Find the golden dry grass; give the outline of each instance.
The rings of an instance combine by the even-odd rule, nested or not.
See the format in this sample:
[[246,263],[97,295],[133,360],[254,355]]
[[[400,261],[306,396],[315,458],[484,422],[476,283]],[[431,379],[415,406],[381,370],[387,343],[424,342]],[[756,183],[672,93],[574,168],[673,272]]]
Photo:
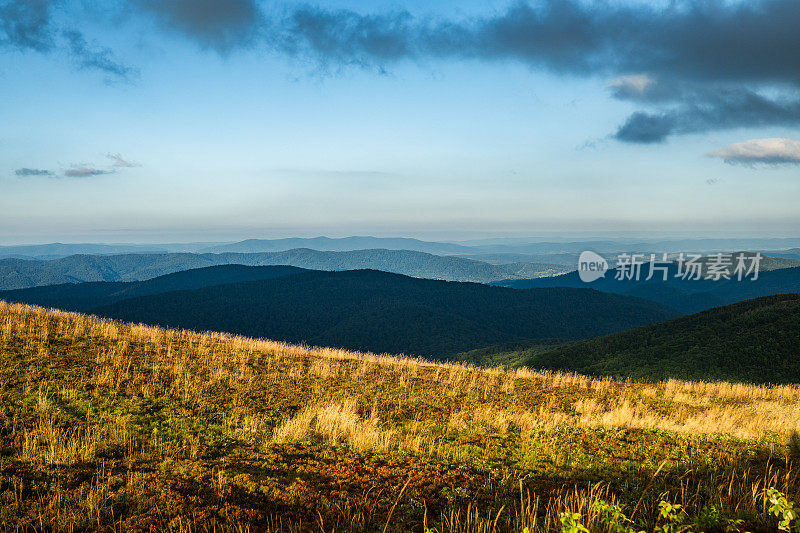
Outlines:
[[[345,454],[355,464],[367,457],[394,457],[410,470],[422,464],[460,465],[452,470],[501,501],[525,481],[519,496],[500,507],[479,503],[449,484],[434,494],[447,508],[428,511],[431,500],[422,481],[414,481],[405,496],[419,508],[401,511],[410,517],[421,512],[442,531],[495,531],[499,526],[545,531],[558,527],[558,514],[565,509],[581,511],[590,525],[595,524],[590,505],[597,498],[613,500],[630,475],[630,489],[654,493],[641,503],[639,514],[652,518],[658,490],[698,512],[710,502],[735,512],[763,510],[762,490],[772,484],[793,495],[799,482],[786,441],[800,429],[800,387],[675,381],[644,384],[527,369],[509,371],[326,348],[314,348],[223,334],[168,330],[0,301],[0,353],[3,376],[0,393],[7,401],[4,444],[8,459],[0,460],[2,507],[45,519],[56,530],[74,524],[116,530],[135,520],[159,520],[160,528],[175,531],[240,529],[239,522],[188,516],[182,502],[161,518],[151,516],[144,503],[139,515],[111,518],[119,501],[140,501],[155,483],[176,477],[197,480],[220,502],[233,502],[243,490],[270,495],[271,531],[305,530],[298,519],[317,530],[331,530],[330,517],[369,530],[371,521],[385,521],[370,499],[372,492],[388,509],[395,501],[401,480],[392,489],[358,488],[368,496],[346,493],[331,498],[324,516],[307,518],[302,498],[316,490],[289,472],[256,484],[250,472],[213,458],[233,454],[240,463],[265,464],[296,446],[322,457]],[[71,491],[50,488],[33,497],[27,467],[89,469],[91,474]],[[281,508],[298,515],[284,523]],[[652,484],[650,480],[659,465],[667,464]],[[59,474],[45,474],[58,486]],[[179,490],[169,497],[184,502]],[[322,467],[325,477],[339,475]]]

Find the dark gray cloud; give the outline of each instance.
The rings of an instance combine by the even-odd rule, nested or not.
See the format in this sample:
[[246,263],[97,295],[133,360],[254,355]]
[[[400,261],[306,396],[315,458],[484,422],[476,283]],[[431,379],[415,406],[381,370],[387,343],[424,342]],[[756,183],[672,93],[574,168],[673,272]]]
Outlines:
[[[613,137],[626,142],[660,142],[672,135],[741,127],[780,126],[800,127],[800,30],[799,0],[676,0],[661,8],[649,2],[586,2],[582,0],[554,0],[518,1],[487,16],[467,18],[422,17],[403,10],[372,13],[288,3],[265,14],[260,0],[124,0],[133,12],[152,18],[167,31],[192,40],[204,48],[226,54],[237,48],[255,46],[294,58],[310,60],[326,70],[352,66],[384,72],[396,63],[446,60],[509,61],[560,74],[609,78],[612,97],[637,103],[640,108],[623,122]],[[7,46],[45,51],[53,47],[50,3],[46,0],[0,0],[0,41]],[[115,60],[108,49],[88,46],[80,33],[67,31],[68,45],[81,68],[92,68],[117,77],[130,77],[131,70]]]
[[495,60],[516,60],[533,66],[580,74],[616,74],[647,73],[698,81],[800,82],[800,66],[796,60],[800,47],[800,11],[795,0],[764,0],[734,4],[717,0],[679,4],[663,10],[646,5],[601,3],[588,6],[575,0],[543,0],[535,4],[517,3],[495,16],[459,21],[419,19],[404,11],[383,15],[364,15],[348,10],[328,10],[311,7],[299,8],[288,14],[281,25],[281,37],[286,50],[308,54],[322,61],[377,65],[404,59],[453,58]]
[[403,10],[367,14],[345,9],[327,9],[308,4],[297,7],[290,4],[270,17],[265,16],[256,0],[129,0],[133,6],[157,19],[167,30],[178,31],[204,47],[225,51],[259,41],[286,54],[310,57],[323,65],[358,65],[380,70],[397,61],[443,59],[509,60],[559,72],[587,75],[640,76],[700,82],[800,83],[800,66],[795,59],[800,51],[800,11],[795,0],[779,0],[675,2],[662,9],[647,3],[588,3],[577,0],[541,0],[531,3],[519,1],[490,16],[459,19],[420,17]]
[[67,42],[70,52],[80,68],[98,70],[114,78],[129,81],[138,75],[138,71],[134,68],[125,65],[114,59],[114,55],[112,51],[106,48],[89,45],[84,37],[80,32],[73,30],[65,30],[63,35]]
[[43,176],[53,176],[52,172],[48,170],[23,167],[15,170],[15,175],[20,177]]
[[281,31],[273,42],[281,50],[292,55],[309,55],[327,68],[330,64],[343,65],[359,65],[363,67],[375,67],[382,72],[387,63],[409,58],[415,58],[424,53],[419,47],[425,29],[406,11],[377,15],[363,15],[343,10],[331,12],[307,6],[299,8],[287,16],[281,24]]
[[133,0],[134,5],[153,16],[166,29],[176,31],[197,42],[203,47],[225,53],[235,48],[252,44],[256,36],[266,22],[255,0]]
[[53,20],[53,13],[56,2],[52,0],[0,0],[0,50],[4,49],[28,50],[46,54],[62,48],[73,57],[79,68],[100,71],[116,79],[131,79],[138,71],[115,60],[113,54],[109,49],[88,44],[81,33],[74,29],[59,27]]
[[669,109],[657,112],[634,112],[613,136],[617,139],[626,142],[643,143],[663,142],[669,135],[748,127],[778,126],[791,127],[800,126],[800,98],[782,97],[769,97],[744,89],[727,90],[721,89],[716,92],[700,91],[694,94],[682,95],[682,101]]
[[64,172],[64,176],[69,177],[78,177],[76,178],[91,177],[101,175],[105,175],[114,173],[114,170],[108,170],[85,166],[75,166],[65,171]]
[[51,0],[0,0],[0,47],[8,47],[23,50],[29,49],[41,52],[46,52],[52,49],[53,43],[49,26],[50,22]]
[[[763,0],[735,3],[713,0],[673,4],[664,10],[647,5],[601,3],[589,5],[573,0],[543,0],[534,4],[519,2],[494,16],[457,21],[416,18],[405,10],[381,15],[365,15],[349,10],[328,10],[306,6],[287,13],[273,39],[284,53],[312,58],[324,67],[354,65],[383,71],[397,61],[424,61],[434,59],[471,59],[489,61],[513,61],[559,73],[615,77],[609,85],[614,97],[638,102],[647,109],[635,112],[621,126],[613,137],[626,142],[650,143],[664,141],[670,135],[749,126],[800,126],[800,60],[800,10],[797,0]],[[781,89],[783,97],[761,95],[764,88]]]
[[614,137],[618,140],[635,143],[652,143],[663,142],[670,134],[674,133],[675,127],[675,118],[671,113],[659,114],[652,114],[640,111],[632,114],[622,126],[617,130]]

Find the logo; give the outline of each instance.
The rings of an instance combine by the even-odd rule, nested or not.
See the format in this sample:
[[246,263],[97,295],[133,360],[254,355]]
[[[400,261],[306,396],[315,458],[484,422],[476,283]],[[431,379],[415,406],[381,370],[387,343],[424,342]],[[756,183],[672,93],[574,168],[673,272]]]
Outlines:
[[608,263],[603,257],[596,253],[591,251],[585,251],[580,254],[578,264],[578,273],[581,280],[587,283],[591,282],[603,277],[608,269]]

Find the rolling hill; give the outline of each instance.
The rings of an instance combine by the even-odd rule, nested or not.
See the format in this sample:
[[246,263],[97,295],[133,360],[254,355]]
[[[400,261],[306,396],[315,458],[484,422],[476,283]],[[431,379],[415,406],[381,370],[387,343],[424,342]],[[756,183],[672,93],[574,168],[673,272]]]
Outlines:
[[139,282],[98,282],[68,283],[5,291],[0,291],[0,299],[65,310],[85,312],[102,305],[107,305],[124,299],[173,291],[184,290],[241,282],[282,277],[308,271],[297,267],[285,266],[268,266],[252,267],[240,265],[222,265],[181,271]]
[[[219,285],[222,274],[213,274],[220,266],[133,284],[73,284],[0,292],[0,298],[12,301],[56,306],[69,310],[78,310],[128,321],[199,330],[213,330],[298,343],[339,347],[377,352],[400,353],[439,357],[498,343],[544,338],[580,339],[621,330],[677,316],[675,311],[659,304],[631,297],[607,294],[589,289],[562,288],[519,290],[469,283],[428,280],[371,270],[327,272],[309,271],[276,278]],[[213,277],[213,285],[191,290],[169,290],[158,294],[136,295],[173,288],[181,277],[192,279],[196,286]],[[244,276],[250,267],[238,267],[236,276]],[[267,277],[259,270],[251,276]]]
[[605,277],[590,283],[583,283],[576,272],[546,278],[523,280],[506,280],[494,284],[516,288],[568,287],[588,287],[605,292],[639,297],[658,302],[676,309],[684,313],[694,313],[710,308],[767,295],[800,292],[800,267],[782,268],[760,272],[757,280],[685,280],[675,277],[678,268],[673,264],[669,269],[667,281],[657,275],[647,282],[645,279],[646,267],[640,280],[618,280],[615,276],[616,271],[612,270],[606,273]]
[[571,344],[551,350],[519,354],[517,365],[602,376],[624,377],[635,380],[655,381],[670,378],[739,381],[758,383],[795,383],[800,381],[800,294],[784,294],[753,299],[660,323],[643,326],[635,329]]
[[131,244],[127,245],[115,245],[84,243],[65,244],[61,243],[50,243],[52,244],[0,246],[0,258],[47,259],[51,259],[80,254],[100,255],[132,253],[159,253],[165,251],[156,245]]
[[800,248],[792,248],[790,249],[780,250],[769,253],[778,257],[788,258],[791,259],[800,260]]
[[561,267],[546,264],[522,263],[499,265],[453,256],[440,256],[417,251],[376,249],[339,252],[304,249],[294,249],[289,251],[256,253],[206,253],[202,254],[184,253],[99,255],[75,255],[52,260],[0,259],[0,290],[16,289],[47,285],[93,281],[134,281],[143,280],[178,271],[225,264],[238,264],[251,266],[286,265],[317,270],[375,269],[418,277],[456,281],[490,282],[511,277],[532,277],[564,271]]

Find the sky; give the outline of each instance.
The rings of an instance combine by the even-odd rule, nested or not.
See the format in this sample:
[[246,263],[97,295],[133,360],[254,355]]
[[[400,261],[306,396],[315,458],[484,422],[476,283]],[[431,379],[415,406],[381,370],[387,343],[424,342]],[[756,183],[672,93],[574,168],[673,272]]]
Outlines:
[[0,244],[63,242],[161,242],[233,240],[256,237],[373,235],[458,238],[604,232],[798,236],[800,228],[800,4],[797,0],[635,2],[555,0],[501,2],[335,1],[304,3],[245,0],[0,0]]

